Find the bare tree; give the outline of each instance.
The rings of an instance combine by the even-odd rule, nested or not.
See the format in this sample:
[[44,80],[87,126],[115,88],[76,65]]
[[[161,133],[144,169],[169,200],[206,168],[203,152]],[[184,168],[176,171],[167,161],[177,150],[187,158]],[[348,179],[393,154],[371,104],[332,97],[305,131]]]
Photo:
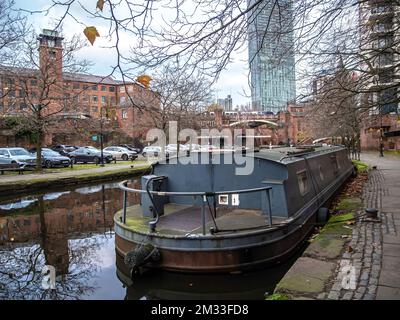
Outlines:
[[[50,6],[41,12],[48,14],[55,9],[65,8],[63,15],[59,16],[59,23],[69,18],[78,20],[74,13],[77,8],[84,10],[90,19],[100,25],[108,25],[108,35],[113,41],[111,47],[115,49],[118,60],[112,71],[118,71],[125,77],[130,77],[133,69],[137,72],[152,72],[161,66],[178,60],[181,67],[192,72],[199,71],[215,80],[233,58],[235,52],[245,47],[253,31],[261,35],[256,48],[257,53],[269,47],[270,68],[274,68],[285,60],[288,55],[294,54],[296,58],[297,83],[301,93],[298,98],[304,98],[312,95],[308,85],[325,70],[332,67],[338,56],[342,57],[346,68],[357,73],[357,86],[349,88],[343,84],[341,89],[357,97],[359,102],[358,107],[365,110],[385,109],[387,105],[398,105],[397,93],[399,81],[388,81],[390,77],[395,80],[399,64],[399,36],[388,37],[389,34],[399,34],[399,0],[368,1],[364,0],[211,0],[154,1],[146,0],[137,1],[123,0],[116,2],[107,0],[98,2],[98,10],[74,0],[53,0]],[[122,51],[122,34],[130,36],[134,40],[129,53]],[[254,23],[261,18],[267,20],[263,30],[252,30]],[[283,39],[293,32],[293,41],[282,44]],[[250,66],[254,61],[254,56],[249,58]],[[391,63],[387,69],[387,60]]]
[[20,47],[20,44],[29,30],[29,26],[27,20],[25,16],[15,11],[15,2],[12,0],[5,0],[0,2],[0,58],[1,64],[14,64],[16,56]]
[[181,129],[188,128],[197,129],[198,125],[197,120],[198,115],[205,111],[206,107],[210,104],[212,96],[211,82],[201,75],[188,74],[186,71],[175,64],[170,64],[162,69],[159,73],[154,76],[154,82],[153,87],[157,94],[159,103],[158,107],[153,109],[150,113],[153,126],[162,130],[168,135],[168,125],[170,121],[176,121],[178,133]]
[[31,140],[35,143],[37,157],[36,164],[37,170],[41,170],[42,166],[41,151],[45,133],[53,126],[57,126],[60,119],[63,115],[77,114],[79,105],[78,94],[69,94],[66,90],[66,84],[63,79],[63,72],[85,72],[89,64],[87,61],[75,59],[76,52],[86,45],[79,37],[75,36],[64,42],[64,50],[42,48],[37,41],[37,36],[34,32],[24,39],[22,48],[23,52],[20,56],[19,67],[13,67],[1,66],[1,72],[4,94],[6,103],[3,112],[6,116],[14,115],[18,120],[13,130],[19,130],[21,125],[26,132],[30,132]]

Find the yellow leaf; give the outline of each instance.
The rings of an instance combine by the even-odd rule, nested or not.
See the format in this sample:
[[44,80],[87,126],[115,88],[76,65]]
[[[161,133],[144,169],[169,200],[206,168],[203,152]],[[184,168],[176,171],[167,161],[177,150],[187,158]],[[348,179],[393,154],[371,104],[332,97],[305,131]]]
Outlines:
[[83,31],[86,37],[92,45],[93,45],[96,39],[96,37],[100,37],[100,36],[96,28],[97,27],[91,26],[90,27],[86,27]]
[[141,75],[137,77],[136,81],[142,84],[145,88],[149,88],[150,82],[153,79],[150,76],[146,75]]
[[98,0],[97,3],[96,9],[98,8],[99,10],[103,11],[104,4],[105,0]]

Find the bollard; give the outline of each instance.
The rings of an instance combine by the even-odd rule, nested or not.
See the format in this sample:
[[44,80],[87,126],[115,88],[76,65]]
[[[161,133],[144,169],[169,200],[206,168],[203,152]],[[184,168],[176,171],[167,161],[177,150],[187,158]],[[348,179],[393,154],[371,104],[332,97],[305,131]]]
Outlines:
[[378,219],[378,213],[379,211],[377,209],[373,208],[366,208],[365,210],[367,218],[372,219]]

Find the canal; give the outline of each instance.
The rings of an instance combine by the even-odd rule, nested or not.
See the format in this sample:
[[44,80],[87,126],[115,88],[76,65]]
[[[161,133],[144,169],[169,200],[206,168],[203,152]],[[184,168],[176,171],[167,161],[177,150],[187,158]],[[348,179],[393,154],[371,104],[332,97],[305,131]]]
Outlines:
[[[264,299],[264,295],[273,291],[275,286],[296,260],[296,256],[282,265],[244,274],[214,275],[194,275],[155,271],[149,272],[133,280],[119,271],[117,266],[122,262],[116,255],[114,245],[113,218],[114,213],[122,208],[122,193],[118,187],[118,182],[113,182],[33,194],[17,197],[0,198],[0,299]],[[56,290],[44,290],[42,286],[43,277],[42,272],[45,265],[52,265],[56,271]],[[135,204],[139,202],[138,194],[129,194],[128,203]],[[139,180],[131,180],[130,185],[139,187]]]

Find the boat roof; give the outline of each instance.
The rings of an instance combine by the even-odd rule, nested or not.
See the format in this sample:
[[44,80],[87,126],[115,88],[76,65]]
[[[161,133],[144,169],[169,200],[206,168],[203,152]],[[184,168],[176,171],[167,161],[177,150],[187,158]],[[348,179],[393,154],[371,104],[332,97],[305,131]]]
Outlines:
[[287,147],[281,147],[269,149],[262,149],[258,152],[253,153],[255,158],[260,158],[278,162],[285,163],[293,162],[305,157],[311,157],[323,153],[327,153],[339,150],[345,148],[342,146],[334,146],[330,145],[324,146],[320,146],[309,146]]
[[[310,146],[284,147],[263,148],[259,150],[248,151],[246,156],[251,156],[255,158],[263,159],[280,163],[285,164],[298,161],[302,159],[315,156],[321,154],[333,152],[344,149],[344,146],[324,145],[312,145]],[[210,151],[214,154],[220,153],[233,152],[226,150],[219,149],[215,151]],[[165,159],[164,159],[155,163],[165,163]],[[169,159],[178,157],[179,156],[174,156]],[[180,155],[179,157],[185,157],[187,156]]]

